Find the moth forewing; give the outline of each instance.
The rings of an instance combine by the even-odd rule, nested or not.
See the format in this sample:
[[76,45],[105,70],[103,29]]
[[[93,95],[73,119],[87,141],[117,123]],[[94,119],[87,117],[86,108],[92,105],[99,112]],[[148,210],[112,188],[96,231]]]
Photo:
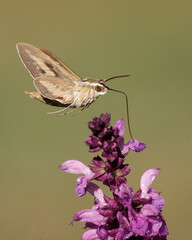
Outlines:
[[80,81],[81,77],[80,77],[76,74],[69,68],[60,60],[50,52],[51,51],[41,49],[26,43],[19,43],[16,45],[18,53],[23,63],[33,78],[35,78],[46,75],[47,76],[58,77],[64,80],[65,81],[72,81],[76,82]]
[[65,71],[66,77],[65,75],[66,79],[67,80],[68,80],[67,77],[67,75],[69,79],[74,78],[71,80],[76,81],[80,81],[81,79],[81,77],[79,76],[73,71],[65,64],[57,57],[52,53],[48,50],[43,49],[39,49],[42,51],[46,54],[54,61],[60,65]]

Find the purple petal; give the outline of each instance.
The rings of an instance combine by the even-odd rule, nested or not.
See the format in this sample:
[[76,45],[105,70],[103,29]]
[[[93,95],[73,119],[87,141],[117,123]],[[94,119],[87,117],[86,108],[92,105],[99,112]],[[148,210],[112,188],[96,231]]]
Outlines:
[[150,219],[150,226],[149,231],[150,229],[150,234],[148,233],[149,236],[154,236],[159,235],[159,231],[162,225],[162,222],[158,220],[154,219]]
[[124,157],[129,153],[130,149],[129,145],[125,144],[123,144],[121,148],[120,147],[121,152]]
[[112,162],[117,158],[118,154],[117,152],[108,153],[106,152],[102,152],[102,156],[106,158],[110,161]]
[[152,201],[152,205],[154,205],[157,209],[161,210],[164,205],[164,199],[156,192],[158,191],[156,191],[152,189],[151,189],[149,193],[150,196]]
[[107,128],[110,122],[110,114],[101,114],[99,118],[95,117],[92,122],[89,122],[89,127],[92,131],[92,132],[96,133],[94,132],[99,132],[103,130],[106,126]]
[[118,136],[117,143],[117,144],[121,152],[124,157],[127,155],[130,150],[130,148],[124,144],[124,137],[120,136],[119,138]]
[[119,177],[117,178],[116,179],[116,185],[115,189],[123,183],[126,183],[127,181],[128,180],[124,177]]
[[127,219],[127,218],[124,217],[121,212],[118,212],[117,215],[117,219],[119,223],[119,230],[115,238],[115,240],[120,240],[129,239],[129,237],[133,235],[133,234],[134,233],[130,232],[129,227],[129,223]]
[[141,198],[145,198],[147,199],[149,198],[148,193],[149,190],[151,185],[156,177],[158,173],[158,169],[150,169],[148,170],[142,175],[140,183],[140,187],[142,192],[141,193]]
[[102,145],[102,144],[98,137],[97,137],[93,135],[91,136],[86,140],[86,144],[89,145],[90,149],[90,152],[95,152],[100,150]]
[[79,196],[77,197],[81,197],[85,195],[87,190],[87,188],[86,190],[88,180],[87,177],[83,176],[78,178],[77,179],[77,183],[78,181],[76,188],[76,194]]
[[101,224],[105,224],[105,222],[106,218],[101,215],[98,211],[87,209],[83,209],[85,210],[81,210],[76,213],[73,217],[73,221],[89,222],[94,224],[98,226],[103,225]]
[[98,167],[103,168],[105,167],[105,163],[102,159],[102,157],[101,159],[98,155],[97,157],[94,157],[92,161],[92,164]]
[[94,174],[93,174],[89,168],[90,167],[88,167],[81,162],[77,160],[69,160],[64,162],[58,167],[60,168],[64,171],[69,173],[80,174],[84,174],[85,176],[89,176],[89,178],[93,177]]
[[143,218],[138,215],[137,216],[137,217],[132,219],[130,223],[130,227],[133,232],[134,233],[140,236],[145,236],[148,226],[148,220],[147,218]]
[[100,116],[100,120],[104,122],[106,127],[108,127],[110,122],[110,117],[111,119],[110,114],[106,114],[108,113],[104,114],[101,114]]
[[124,217],[120,211],[118,211],[117,214],[117,219],[119,223],[120,227],[127,228],[128,228],[129,224],[129,223],[127,219],[127,218]]
[[163,218],[163,217],[160,216],[157,220],[157,218],[150,218],[149,221],[149,225],[147,235],[149,237],[155,237],[152,239],[156,240],[165,239],[163,240],[167,239],[164,237],[167,236],[169,234],[168,231],[166,224]]
[[165,221],[163,217],[161,215],[161,218],[159,219],[162,223],[162,225],[160,229],[159,230],[159,235],[162,236],[167,236],[169,234],[167,226]]
[[119,176],[124,176],[128,175],[130,171],[130,167],[128,165],[124,165],[123,168],[122,168],[118,170],[117,171],[116,175]]
[[146,148],[146,145],[144,143],[137,141],[139,140],[132,139],[126,144],[125,145],[123,151],[122,149],[122,154],[125,155],[129,152],[130,149],[135,152],[139,152]]
[[101,240],[107,240],[108,238],[108,234],[107,230],[103,227],[99,227],[97,230],[97,233],[99,237],[98,239]]
[[96,167],[94,167],[90,166],[90,170],[94,173],[94,178],[93,176],[94,179],[102,177],[100,178],[104,179],[102,178],[104,177],[105,180],[106,177],[102,175],[104,175],[106,172],[104,168]]
[[125,122],[123,118],[122,119],[116,122],[114,126],[114,128],[120,129],[119,130],[119,136],[123,136],[124,134],[125,126]]
[[146,204],[141,208],[140,213],[141,214],[144,216],[148,217],[149,216],[158,216],[159,212],[159,211],[154,205],[148,204]]
[[118,196],[119,196],[120,199],[119,200],[121,204],[125,207],[129,208],[131,205],[133,199],[132,192],[133,192],[132,188],[129,188],[126,184],[122,183],[119,187],[119,188],[115,190],[115,194]]

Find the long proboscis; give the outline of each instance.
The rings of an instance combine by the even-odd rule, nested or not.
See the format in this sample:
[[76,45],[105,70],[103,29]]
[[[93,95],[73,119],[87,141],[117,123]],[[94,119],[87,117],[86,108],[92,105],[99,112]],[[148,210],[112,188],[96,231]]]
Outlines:
[[128,97],[126,93],[125,92],[114,89],[112,89],[108,87],[107,86],[108,90],[109,90],[124,94],[124,95],[126,99],[126,106],[127,118],[129,133],[132,140],[133,138],[131,131],[130,122],[129,116],[128,101]]
[[128,97],[126,93],[122,91],[110,88],[104,84],[102,83],[104,83],[110,80],[118,78],[128,77],[131,75],[127,74],[125,75],[121,75],[110,77],[112,78],[104,79],[100,80],[100,82],[109,90],[114,91],[120,93],[124,95],[126,99],[126,108],[127,118],[129,133],[131,138],[133,139],[132,133],[131,132],[130,121],[129,116],[128,101]]

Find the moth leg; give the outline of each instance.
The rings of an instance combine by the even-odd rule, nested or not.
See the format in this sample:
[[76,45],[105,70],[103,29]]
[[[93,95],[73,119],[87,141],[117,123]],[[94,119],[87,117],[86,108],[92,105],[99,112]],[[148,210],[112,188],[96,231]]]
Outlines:
[[[90,101],[85,107],[85,108],[89,108],[92,103]],[[83,108],[82,110],[84,110]]]
[[[77,97],[73,99],[73,101],[68,107],[63,110],[64,111],[65,110],[69,108],[72,108],[75,106],[78,95]],[[76,107],[75,107],[76,108],[66,113],[62,114],[58,114],[58,116],[61,116],[66,115],[74,111],[80,107],[80,106]],[[62,111],[58,111],[57,113],[62,112]]]
[[82,111],[87,108],[89,108],[92,103],[92,99],[90,98],[88,102],[86,104],[83,109],[80,110]]
[[81,112],[87,108],[91,105],[91,101],[90,103],[91,99],[87,99],[89,100],[87,101],[85,106],[81,109],[80,108],[80,112],[79,110],[76,114],[73,115],[75,116],[79,114]]
[[69,106],[60,110],[52,112],[47,112],[47,114],[56,114],[64,111],[71,107],[71,103]]
[[58,116],[63,116],[71,113],[77,110],[80,106],[76,108],[75,108],[72,110],[62,114],[58,114]]

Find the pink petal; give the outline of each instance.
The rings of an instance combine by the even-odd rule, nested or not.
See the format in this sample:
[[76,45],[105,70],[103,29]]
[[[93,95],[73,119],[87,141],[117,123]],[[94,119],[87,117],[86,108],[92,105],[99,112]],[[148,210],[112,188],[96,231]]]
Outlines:
[[99,201],[103,206],[107,204],[106,203],[104,199],[104,195],[101,189],[102,188],[99,188],[96,184],[89,182],[87,186],[87,191],[91,194],[96,198],[99,200]]
[[150,169],[148,170],[142,175],[140,183],[140,187],[142,192],[141,194],[141,198],[147,198],[145,199],[149,198],[148,193],[149,190],[151,185],[155,179],[158,173],[158,170],[160,169]]
[[89,176],[89,178],[93,177],[94,174],[91,171],[86,165],[81,162],[77,160],[69,160],[64,162],[58,167],[60,168],[64,171],[70,173],[78,174],[82,174],[86,176]]
[[92,240],[98,240],[99,239],[97,234],[96,231],[98,230],[94,229],[92,229],[87,231],[82,235],[81,239],[84,240],[89,240],[87,239]]
[[105,222],[106,218],[99,214],[97,211],[88,209],[83,209],[85,210],[81,210],[76,213],[73,217],[73,221],[78,221],[92,223],[98,226],[103,225],[101,224],[105,224]]

